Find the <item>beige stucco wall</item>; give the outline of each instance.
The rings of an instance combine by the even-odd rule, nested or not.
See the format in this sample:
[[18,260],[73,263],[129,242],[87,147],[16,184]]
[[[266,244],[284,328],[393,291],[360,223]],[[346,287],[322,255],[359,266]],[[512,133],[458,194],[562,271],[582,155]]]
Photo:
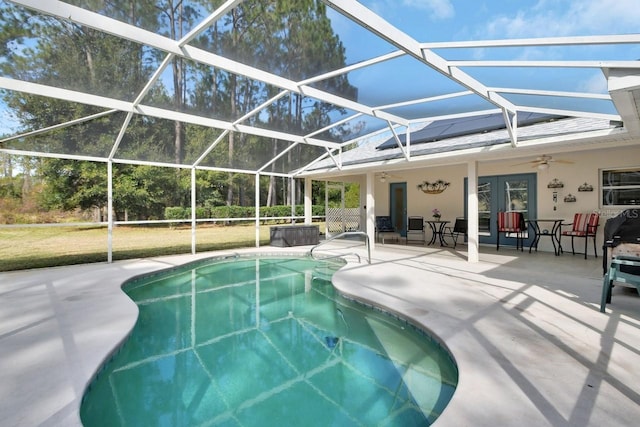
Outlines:
[[[505,175],[523,173],[537,173],[537,218],[560,218],[568,222],[572,221],[574,213],[598,211],[601,215],[597,244],[598,251],[600,254],[603,241],[602,236],[605,220],[619,213],[620,209],[602,208],[600,201],[601,193],[600,170],[625,167],[640,168],[640,144],[631,148],[615,148],[553,154],[554,159],[572,161],[572,164],[552,163],[548,170],[540,170],[528,164],[517,165],[535,157],[523,159],[485,162],[478,162],[478,176]],[[393,176],[384,183],[376,180],[375,185],[376,215],[388,215],[390,211],[390,199],[389,190],[391,182],[407,182],[407,215],[420,215],[430,219],[432,209],[437,208],[442,212],[442,219],[452,221],[464,215],[464,179],[468,173],[466,164],[438,167],[392,172]],[[434,181],[439,179],[450,182],[449,188],[441,194],[434,195],[422,193],[417,187],[423,180]],[[564,187],[558,190],[558,199],[555,212],[552,198],[554,190],[546,187],[554,177],[563,182]],[[541,239],[539,250],[552,251],[549,239]],[[578,187],[585,182],[593,186],[594,192],[579,192]],[[566,203],[563,198],[570,193],[576,197],[576,202]],[[578,240],[576,250],[584,244],[584,240]],[[567,240],[562,246],[570,251],[570,245]],[[593,251],[590,244],[589,254]]]

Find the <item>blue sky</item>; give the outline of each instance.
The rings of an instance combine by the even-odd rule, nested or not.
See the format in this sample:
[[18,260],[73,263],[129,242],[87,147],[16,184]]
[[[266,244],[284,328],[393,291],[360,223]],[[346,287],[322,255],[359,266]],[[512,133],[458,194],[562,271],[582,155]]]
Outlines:
[[477,39],[539,37],[595,34],[626,33],[638,32],[640,17],[640,5],[638,0],[466,0],[459,1],[444,0],[361,0],[361,3],[387,19],[392,24],[410,29],[409,34],[421,41],[443,41]]
[[[640,0],[461,0],[360,0],[360,2],[420,42],[429,42],[592,35],[627,34],[640,32]],[[437,95],[454,91],[437,73],[425,74],[425,69],[397,61],[348,75],[350,82],[359,87],[360,101],[370,105],[394,102],[411,92],[419,97]],[[467,68],[463,70],[489,86],[602,93],[606,93],[606,81],[600,69],[543,69],[523,68],[517,69]],[[480,60],[484,59],[549,60],[634,60],[640,59],[640,45],[605,46],[462,49],[435,52],[448,59]],[[349,64],[390,52],[394,48],[378,40],[332,12],[330,16],[336,31],[346,47]],[[600,111],[600,105],[594,107],[594,111],[611,113],[616,111]],[[540,98],[537,102],[547,102]]]

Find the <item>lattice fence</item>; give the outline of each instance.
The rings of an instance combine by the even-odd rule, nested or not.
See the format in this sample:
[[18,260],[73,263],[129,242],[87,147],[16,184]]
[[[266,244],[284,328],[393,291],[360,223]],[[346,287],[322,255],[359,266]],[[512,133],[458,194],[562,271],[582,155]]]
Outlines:
[[360,230],[360,210],[357,208],[328,208],[326,211],[326,226],[327,238],[346,231],[356,231]]

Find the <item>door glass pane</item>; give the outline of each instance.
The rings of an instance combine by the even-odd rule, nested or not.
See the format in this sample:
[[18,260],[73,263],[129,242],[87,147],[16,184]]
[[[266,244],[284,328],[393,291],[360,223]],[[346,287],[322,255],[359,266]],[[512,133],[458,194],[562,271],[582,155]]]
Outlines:
[[509,211],[522,212],[527,220],[528,204],[528,180],[505,180],[504,187],[504,207],[505,211]]
[[394,189],[394,210],[397,214],[394,219],[394,228],[397,230],[404,230],[404,191],[402,187],[396,186]]
[[[528,218],[528,181],[525,179],[508,179],[504,181],[504,205],[500,206],[500,210],[522,212],[526,221]],[[528,238],[528,229],[525,229],[525,238]],[[513,232],[512,237],[517,236]]]
[[491,202],[491,182],[483,182],[478,185],[479,228],[479,235],[490,235]]

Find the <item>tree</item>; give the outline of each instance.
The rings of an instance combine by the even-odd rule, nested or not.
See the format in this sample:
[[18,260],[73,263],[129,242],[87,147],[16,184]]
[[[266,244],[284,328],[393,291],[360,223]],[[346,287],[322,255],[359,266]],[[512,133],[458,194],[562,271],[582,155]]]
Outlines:
[[[127,100],[136,98],[166,54],[71,22],[35,14],[4,4],[0,21],[0,67],[6,76]],[[238,4],[231,12],[202,33],[194,43],[204,49],[295,80],[300,80],[346,64],[344,49],[326,15],[326,6],[320,0],[258,0]],[[268,84],[176,56],[170,64],[171,78],[160,79],[145,95],[144,103],[197,113],[232,121],[244,116],[282,90]],[[221,133],[186,123],[133,115],[116,156],[138,160],[170,161],[180,164],[196,159]],[[199,5],[178,0],[84,0],[85,8],[179,40],[198,22],[202,12],[219,6],[223,1],[201,0]],[[104,164],[45,159],[32,165],[49,185],[44,205],[66,208],[103,207],[106,203],[106,177],[98,178]],[[145,168],[114,167],[115,206],[118,211],[155,216],[157,203],[186,204],[190,197],[184,172],[175,172],[172,183],[165,173],[145,174]],[[37,147],[41,151],[107,157],[124,120],[124,113],[108,115],[73,127],[15,143],[17,148]],[[244,119],[246,123],[303,135],[331,122],[330,116],[341,109],[296,93],[279,99],[259,113]],[[102,109],[81,104],[16,93],[4,93],[3,98],[21,122],[24,131],[34,130],[99,113]],[[227,168],[257,169],[290,144],[231,131],[213,154],[208,161]],[[198,173],[197,187],[209,195],[198,198],[198,203],[219,204],[221,192],[225,192],[225,204],[254,204],[253,176],[234,173]],[[265,195],[271,204],[293,200],[288,179],[262,179],[271,182]],[[344,75],[316,84],[321,88],[353,98],[356,94]],[[275,172],[286,160],[303,162],[312,150],[296,147],[271,168]],[[208,187],[202,179],[218,180]],[[163,197],[159,196],[158,187],[166,188]],[[153,208],[143,209],[145,203]]]
[[[346,62],[344,48],[338,38],[333,33],[324,2],[313,0],[262,0],[249,3],[241,3],[229,14],[202,34],[198,40],[198,45],[203,48],[258,68],[296,80],[301,80],[337,67],[344,66]],[[208,85],[204,90],[210,97],[201,96],[203,92],[196,91],[191,98],[202,107],[209,107],[212,114],[233,120],[246,114],[262,103],[278,94],[281,89],[220,70],[212,70],[202,66],[200,83]],[[262,112],[247,119],[247,123],[299,134],[304,134],[330,123],[330,115],[337,107],[295,94],[278,99]],[[257,159],[269,159],[287,147],[289,143],[261,138],[254,138],[241,134],[231,133],[227,139],[227,158],[219,162],[231,168],[238,167],[237,160],[247,156]],[[268,205],[292,200],[287,180],[269,179]],[[319,83],[320,87],[354,98],[356,91],[348,82],[344,75]],[[313,159],[304,157],[308,151],[299,146],[288,153],[288,160],[309,161]],[[232,203],[235,176],[228,187],[227,203]],[[283,185],[286,189],[286,197],[279,198]],[[276,164],[271,164],[271,171],[276,173]]]

